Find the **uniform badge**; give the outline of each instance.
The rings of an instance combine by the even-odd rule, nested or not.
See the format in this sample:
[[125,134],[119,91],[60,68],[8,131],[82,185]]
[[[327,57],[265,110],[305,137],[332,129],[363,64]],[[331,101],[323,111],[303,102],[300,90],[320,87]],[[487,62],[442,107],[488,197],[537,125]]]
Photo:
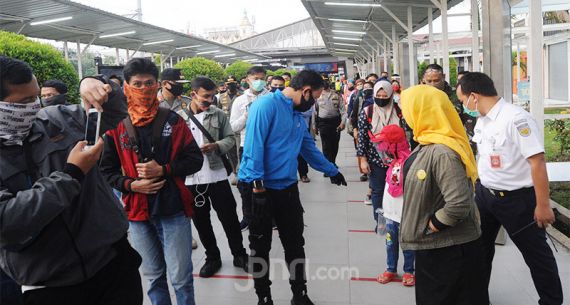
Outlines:
[[523,124],[517,125],[517,129],[519,134],[524,137],[526,137],[530,136],[531,132],[530,127],[527,122]]
[[420,180],[425,180],[427,176],[427,173],[422,169],[423,170],[418,170],[417,173],[417,178]]

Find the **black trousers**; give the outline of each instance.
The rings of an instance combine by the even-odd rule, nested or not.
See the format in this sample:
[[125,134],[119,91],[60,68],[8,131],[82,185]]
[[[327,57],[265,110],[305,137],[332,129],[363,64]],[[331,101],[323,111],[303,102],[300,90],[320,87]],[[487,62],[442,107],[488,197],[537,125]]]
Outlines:
[[241,196],[242,202],[242,204],[243,220],[247,222],[248,224],[251,223],[252,215],[252,189],[250,184],[239,181],[238,182],[237,186]]
[[323,153],[329,162],[336,164],[336,158],[339,150],[340,132],[338,128],[341,122],[341,117],[337,117],[335,118],[326,118],[328,119],[319,118],[317,126],[318,127],[322,142],[322,147]]
[[267,189],[268,203],[268,217],[260,222],[254,222],[250,224],[249,235],[251,254],[250,262],[252,263],[255,290],[259,298],[270,296],[269,263],[269,253],[271,249],[272,237],[272,218],[274,218],[279,232],[279,237],[283,246],[285,254],[285,258],[290,274],[290,281],[291,288],[294,294],[298,294],[306,290],[305,257],[304,245],[305,241],[303,237],[304,227],[303,215],[304,211],[300,201],[298,188],[296,183],[283,190],[277,190]]
[[480,247],[480,241],[476,240],[465,244],[437,249],[425,250],[420,250],[415,252],[416,258],[416,285],[415,289],[417,305],[488,305],[489,303],[485,295],[486,287],[481,272],[481,267],[483,263]]
[[206,260],[219,260],[221,257],[211,222],[210,213],[212,206],[215,211],[221,223],[227,238],[231,252],[234,257],[247,255],[243,243],[243,239],[240,228],[238,216],[236,211],[237,205],[235,200],[229,183],[226,179],[217,183],[188,186],[194,197],[194,211],[193,220],[206,253]]
[[143,295],[140,274],[138,269],[142,260],[139,254],[131,247],[126,238],[124,238],[113,247],[118,251],[118,255],[90,279],[83,283],[71,286],[38,289],[25,292],[23,296],[25,305],[60,305],[64,304],[73,305],[141,305],[143,301]]
[[21,288],[19,285],[0,269],[0,304],[19,305],[23,304]]
[[485,264],[483,270],[487,287],[490,280],[495,249],[495,239],[502,224],[512,240],[522,254],[525,261],[530,270],[534,284],[540,298],[539,305],[560,305],[563,301],[563,294],[556,261],[551,249],[546,241],[545,230],[540,228],[535,224],[524,228],[534,221],[534,212],[536,205],[536,199],[534,188],[524,189],[513,192],[507,192],[504,197],[495,191],[495,196],[485,187],[478,183],[476,187],[476,201],[481,215],[482,245]]
[[300,177],[303,177],[308,175],[309,170],[307,162],[304,159],[301,155],[299,155],[297,161],[298,159],[298,172]]

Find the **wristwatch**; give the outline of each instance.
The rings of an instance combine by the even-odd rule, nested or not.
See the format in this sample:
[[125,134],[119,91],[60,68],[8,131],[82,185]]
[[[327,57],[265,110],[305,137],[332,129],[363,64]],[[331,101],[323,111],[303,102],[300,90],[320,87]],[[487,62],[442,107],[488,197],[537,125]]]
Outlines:
[[263,180],[254,180],[252,184],[253,186],[253,188],[258,189],[264,189],[264,184]]

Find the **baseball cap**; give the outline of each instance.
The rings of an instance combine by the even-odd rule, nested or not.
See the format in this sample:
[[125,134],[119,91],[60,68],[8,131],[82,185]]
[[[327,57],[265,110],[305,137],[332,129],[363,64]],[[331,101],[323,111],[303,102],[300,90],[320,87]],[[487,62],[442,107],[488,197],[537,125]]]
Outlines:
[[161,75],[161,80],[164,81],[164,80],[177,82],[178,83],[190,83],[190,80],[186,80],[182,74],[180,69],[166,68],[168,69],[164,69]]

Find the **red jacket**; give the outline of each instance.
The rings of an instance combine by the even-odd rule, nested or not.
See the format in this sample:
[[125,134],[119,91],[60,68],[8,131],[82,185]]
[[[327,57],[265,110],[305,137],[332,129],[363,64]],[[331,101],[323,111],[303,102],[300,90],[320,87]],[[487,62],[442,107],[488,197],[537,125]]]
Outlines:
[[[152,124],[144,127],[135,127],[138,137],[138,144],[145,157],[150,157],[166,168],[165,185],[156,195],[149,195],[131,192],[129,188],[130,183],[139,177],[135,165],[140,162],[137,154],[131,147],[126,129],[123,123],[119,124],[117,128],[106,133],[105,148],[101,164],[101,169],[110,184],[123,193],[122,199],[130,221],[144,221],[149,219],[154,210],[167,215],[182,209],[189,218],[193,213],[193,198],[192,194],[185,185],[185,177],[193,174],[201,169],[203,162],[203,156],[184,120],[175,113],[171,111],[163,129],[159,147],[154,147],[154,155],[149,155],[151,150]],[[153,199],[153,211],[150,212],[149,199]]]

